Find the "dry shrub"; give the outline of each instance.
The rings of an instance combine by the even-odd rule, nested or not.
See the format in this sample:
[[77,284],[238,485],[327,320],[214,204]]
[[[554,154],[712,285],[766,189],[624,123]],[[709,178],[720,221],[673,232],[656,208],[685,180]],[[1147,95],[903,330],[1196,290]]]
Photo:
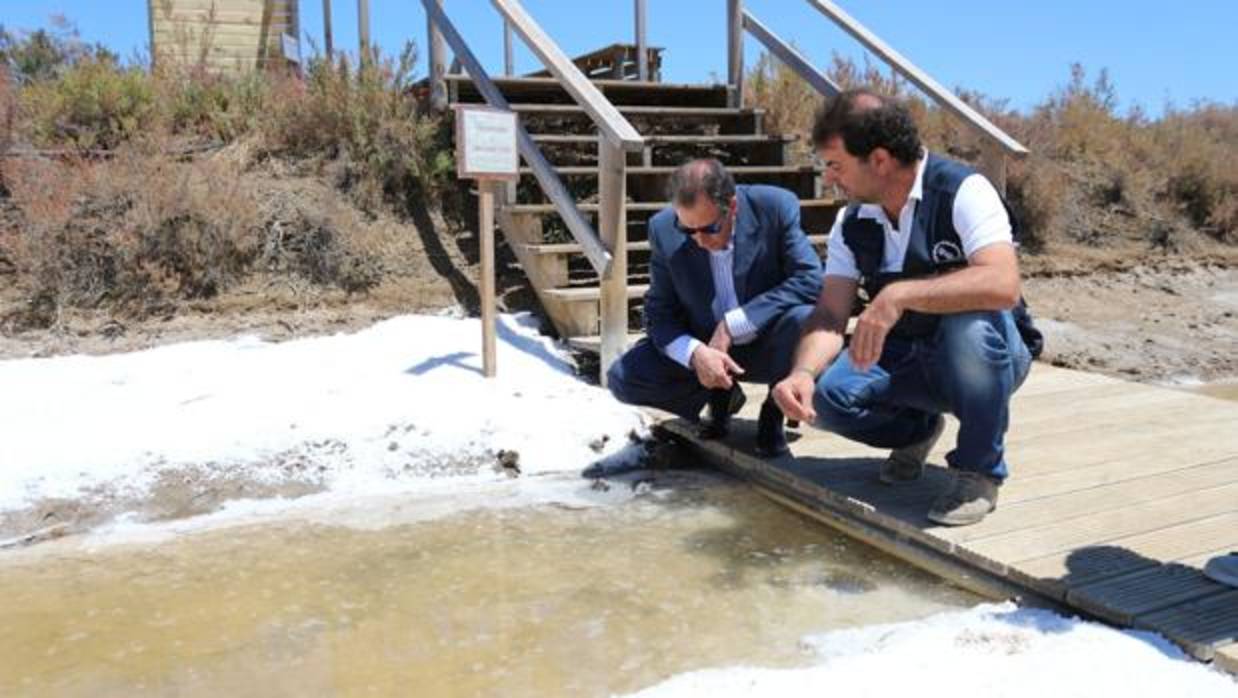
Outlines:
[[366,249],[364,236],[344,234],[339,221],[342,217],[338,212],[311,206],[299,196],[287,193],[268,197],[263,203],[264,235],[261,265],[268,272],[297,275],[316,285],[337,287],[349,293],[364,292],[378,285],[384,274],[381,251]]
[[412,71],[416,58],[415,47],[409,42],[398,58],[384,57],[376,53],[356,67],[344,56],[334,63],[318,57],[309,61],[304,81],[286,79],[276,84],[261,131],[268,154],[297,158],[338,159],[345,169],[338,181],[361,207],[372,212],[385,203],[406,214],[411,196],[434,196],[454,167],[447,134],[440,119],[424,115],[412,89]]
[[[1067,83],[1026,114],[1009,109],[1008,103],[956,87],[955,94],[1027,147],[1033,153],[1025,162],[1009,161],[1008,199],[1022,223],[1025,247],[1036,252],[1055,242],[1121,250],[1197,253],[1206,250],[1207,240],[1231,245],[1238,240],[1238,129],[1238,105],[1198,104],[1186,112],[1170,109],[1161,119],[1149,120],[1138,108],[1123,116],[1117,115],[1118,92],[1104,69],[1092,80],[1082,66],[1073,64]],[[982,142],[977,131],[929,101],[891,73],[884,73],[867,60],[861,65],[835,54],[827,74],[844,89],[863,86],[904,100],[914,115],[927,148],[976,165],[980,159]],[[807,137],[820,98],[787,67],[764,55],[749,77],[749,104],[770,110],[766,121],[781,132]]]
[[[222,75],[207,70],[204,63],[166,61],[154,73],[64,37],[44,33],[22,39],[0,30],[0,151],[12,145],[58,151],[55,157],[0,158],[0,270],[11,299],[16,288],[22,303],[2,319],[5,330],[50,326],[66,307],[96,308],[141,315],[169,310],[179,302],[211,298],[257,274],[300,278],[311,286],[363,292],[380,283],[394,254],[389,240],[375,239],[356,218],[354,207],[335,212],[318,180],[329,180],[373,216],[383,209],[404,215],[436,193],[453,167],[441,119],[423,114],[412,91],[412,45],[397,59],[373,53],[360,68],[312,57],[303,76],[277,72]],[[224,144],[219,151],[181,157],[187,145]],[[11,81],[7,65],[22,65],[22,80]],[[314,182],[309,190],[295,191],[289,182]]]
[[258,252],[261,226],[256,200],[241,184],[239,172],[207,162],[192,166],[149,153],[126,149],[111,160],[97,163],[36,160],[14,164],[12,198],[25,218],[22,229],[5,243],[23,281],[29,304],[22,316],[9,319],[14,326],[47,326],[55,322],[62,307],[118,306],[140,316],[163,309],[181,299],[211,298],[242,277]]

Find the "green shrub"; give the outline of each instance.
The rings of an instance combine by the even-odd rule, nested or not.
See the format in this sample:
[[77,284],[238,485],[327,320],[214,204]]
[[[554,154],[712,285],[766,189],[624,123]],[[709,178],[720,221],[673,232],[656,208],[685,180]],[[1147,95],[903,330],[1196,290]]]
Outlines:
[[154,94],[149,76],[137,68],[121,68],[112,59],[91,57],[79,61],[70,67],[60,76],[49,81],[32,83],[22,89],[22,105],[29,119],[28,128],[30,136],[37,146],[52,147],[67,145],[81,149],[114,148],[138,133],[140,127],[145,127],[153,114]]

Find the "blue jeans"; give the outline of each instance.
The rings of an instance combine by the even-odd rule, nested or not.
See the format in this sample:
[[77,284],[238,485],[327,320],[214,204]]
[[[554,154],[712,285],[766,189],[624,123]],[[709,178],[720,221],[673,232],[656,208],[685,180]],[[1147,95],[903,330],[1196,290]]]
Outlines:
[[[607,387],[618,400],[625,403],[660,408],[690,420],[696,419],[709,398],[711,391],[700,384],[695,372],[670,359],[645,337],[618,359],[607,373]],[[730,355],[744,370],[741,381],[773,385],[787,376],[804,323],[814,307],[808,304],[790,307],[751,343],[732,347]],[[698,338],[705,343],[710,338]]]
[[977,472],[1001,480],[1009,474],[1004,455],[1004,436],[1008,426],[1010,397],[1026,378],[1032,359],[1016,328],[1010,312],[971,312],[942,316],[936,334],[914,341],[888,336],[878,364],[860,373],[845,350],[818,380],[814,400],[818,427],[874,447],[896,449],[924,440],[932,430],[937,415],[949,412],[958,418],[960,426],[956,448],[946,456],[950,468]]

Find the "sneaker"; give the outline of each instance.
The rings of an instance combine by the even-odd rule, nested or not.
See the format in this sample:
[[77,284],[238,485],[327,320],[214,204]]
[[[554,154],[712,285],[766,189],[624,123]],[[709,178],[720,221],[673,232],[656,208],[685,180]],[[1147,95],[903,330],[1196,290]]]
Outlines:
[[933,426],[928,436],[919,442],[892,451],[890,455],[881,465],[879,471],[879,480],[884,484],[890,485],[917,480],[922,474],[929,453],[943,432],[945,424],[944,415],[935,415]]
[[737,381],[730,390],[711,390],[708,406],[708,417],[706,422],[698,429],[697,434],[699,438],[709,440],[719,439],[725,437],[729,431],[731,416],[740,411],[746,402],[746,395]]
[[1238,587],[1238,551],[1210,558],[1204,568],[1204,574],[1216,582],[1230,586]]
[[955,476],[948,490],[938,497],[933,503],[926,517],[932,522],[947,526],[964,526],[979,522],[989,513],[995,509],[998,495],[999,482],[994,478],[978,473],[966,471],[958,471]]

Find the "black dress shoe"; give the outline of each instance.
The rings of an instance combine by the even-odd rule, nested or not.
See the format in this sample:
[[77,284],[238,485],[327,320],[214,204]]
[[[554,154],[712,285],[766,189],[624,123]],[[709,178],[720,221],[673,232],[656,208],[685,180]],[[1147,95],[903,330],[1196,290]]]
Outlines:
[[710,440],[719,439],[725,437],[729,431],[731,417],[741,409],[746,402],[746,395],[737,382],[730,390],[711,390],[708,406],[708,417],[706,421],[697,431],[698,438]]
[[781,410],[772,398],[767,398],[762,405],[759,417],[756,441],[756,454],[763,458],[776,458],[790,453],[784,430],[784,416]]

